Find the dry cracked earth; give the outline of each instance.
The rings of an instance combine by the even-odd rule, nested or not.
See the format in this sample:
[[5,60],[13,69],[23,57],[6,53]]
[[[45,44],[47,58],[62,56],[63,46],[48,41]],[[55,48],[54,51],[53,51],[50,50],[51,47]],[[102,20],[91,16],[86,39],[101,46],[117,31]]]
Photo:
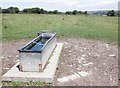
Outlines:
[[[118,84],[118,48],[117,44],[109,44],[105,42],[97,40],[91,40],[80,38],[69,38],[65,37],[67,38],[59,38],[58,41],[64,43],[64,45],[59,61],[58,67],[56,71],[55,77],[53,85],[56,86],[117,86]],[[18,41],[3,41],[2,44],[2,55],[4,55],[0,58],[2,58],[2,74],[6,73],[11,67],[19,61],[18,54],[18,48],[19,48],[31,40],[28,39],[22,39]]]

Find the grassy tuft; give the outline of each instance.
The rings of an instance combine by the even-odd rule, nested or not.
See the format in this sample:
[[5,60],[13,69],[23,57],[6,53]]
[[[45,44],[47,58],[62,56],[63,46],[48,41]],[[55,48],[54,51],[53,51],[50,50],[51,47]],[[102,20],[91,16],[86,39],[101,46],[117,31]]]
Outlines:
[[52,84],[43,82],[22,82],[16,81],[12,81],[10,82],[2,82],[2,85],[5,86],[52,86]]

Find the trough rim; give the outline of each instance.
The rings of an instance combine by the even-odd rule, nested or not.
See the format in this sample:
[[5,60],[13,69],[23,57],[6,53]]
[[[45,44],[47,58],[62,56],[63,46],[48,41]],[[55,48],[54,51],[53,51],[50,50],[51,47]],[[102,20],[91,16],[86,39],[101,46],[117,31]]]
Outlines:
[[[52,37],[51,36],[49,40],[48,38],[48,40],[44,45],[42,48],[43,49],[38,50],[40,51],[34,50],[35,51],[28,50],[24,50],[24,48],[25,48],[31,44],[32,43],[39,38],[42,38],[42,36],[40,35],[35,38],[28,43],[22,47],[17,50],[21,53],[23,52],[26,53],[41,53],[44,49],[46,46],[50,41],[52,39],[55,37],[56,37],[56,33],[54,32],[50,32],[54,34]],[[48,33],[46,32],[41,32],[44,33]]]

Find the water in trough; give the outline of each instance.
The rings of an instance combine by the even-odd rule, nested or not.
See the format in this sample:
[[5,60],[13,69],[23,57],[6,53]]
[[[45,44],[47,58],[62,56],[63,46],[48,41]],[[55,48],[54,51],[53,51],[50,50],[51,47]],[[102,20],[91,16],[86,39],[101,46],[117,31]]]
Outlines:
[[46,40],[47,42],[49,38],[41,37],[43,38],[40,38],[37,40],[33,42],[27,47],[24,49],[27,50],[34,51],[38,51],[42,49],[46,42]]

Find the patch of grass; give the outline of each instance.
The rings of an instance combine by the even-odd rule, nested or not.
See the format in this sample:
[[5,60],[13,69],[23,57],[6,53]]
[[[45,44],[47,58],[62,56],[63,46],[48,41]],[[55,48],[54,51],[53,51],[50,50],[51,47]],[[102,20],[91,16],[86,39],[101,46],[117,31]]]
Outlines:
[[[49,30],[54,31],[57,33],[58,37],[71,36],[75,37],[79,37],[91,39],[97,39],[114,42],[117,42],[118,38],[118,17],[112,17],[94,16],[76,15],[50,15],[32,14],[3,14],[2,18],[3,28],[2,26],[3,35],[3,39],[10,40],[15,40],[23,38],[32,38],[36,37],[37,33],[38,32],[42,30]],[[64,17],[64,21],[63,19]]]
[[52,84],[43,82],[22,82],[16,81],[12,81],[10,82],[2,82],[2,85],[5,86],[52,86]]
[[[61,53],[65,50],[65,46],[62,46]],[[60,54],[59,60],[63,59],[62,58],[62,56]]]

